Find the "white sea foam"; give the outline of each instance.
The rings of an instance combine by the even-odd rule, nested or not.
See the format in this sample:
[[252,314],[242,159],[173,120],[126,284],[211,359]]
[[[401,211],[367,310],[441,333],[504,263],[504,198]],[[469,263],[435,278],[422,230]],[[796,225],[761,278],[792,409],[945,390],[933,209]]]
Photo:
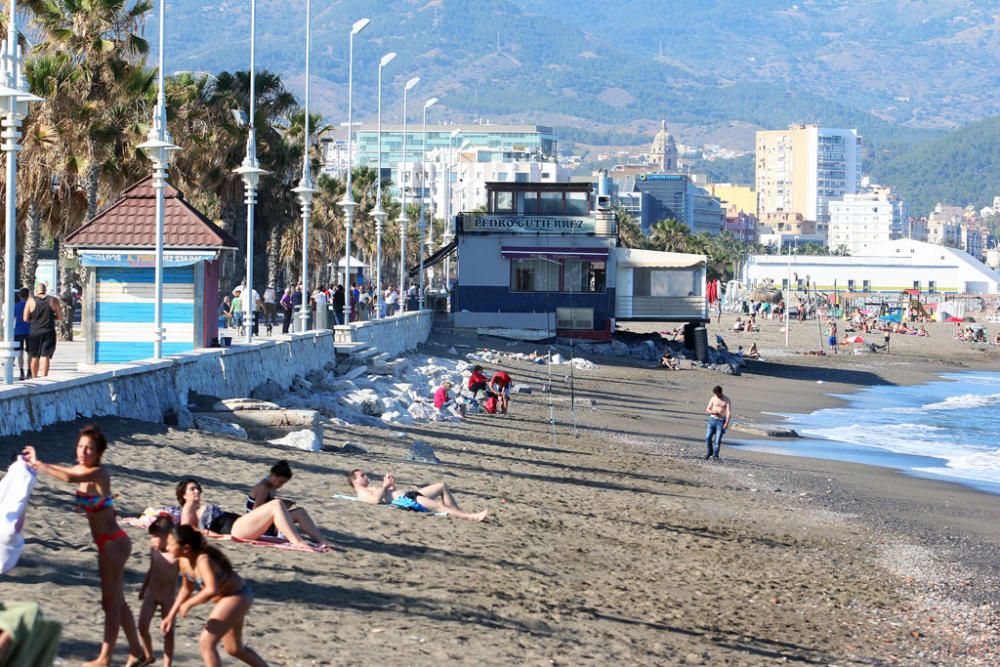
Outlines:
[[1000,393],[992,394],[985,394],[968,393],[949,397],[941,401],[924,405],[919,409],[926,410],[948,410],[971,409],[987,407],[995,405],[1000,405]]

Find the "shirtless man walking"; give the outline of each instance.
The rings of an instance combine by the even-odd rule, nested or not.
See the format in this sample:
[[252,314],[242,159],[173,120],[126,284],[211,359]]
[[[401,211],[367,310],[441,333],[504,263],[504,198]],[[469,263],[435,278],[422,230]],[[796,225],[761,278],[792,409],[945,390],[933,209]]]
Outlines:
[[719,453],[723,436],[729,426],[732,413],[732,405],[730,399],[723,394],[722,386],[714,386],[713,394],[706,408],[706,412],[710,415],[706,432],[707,453],[705,459],[713,458],[719,461]]

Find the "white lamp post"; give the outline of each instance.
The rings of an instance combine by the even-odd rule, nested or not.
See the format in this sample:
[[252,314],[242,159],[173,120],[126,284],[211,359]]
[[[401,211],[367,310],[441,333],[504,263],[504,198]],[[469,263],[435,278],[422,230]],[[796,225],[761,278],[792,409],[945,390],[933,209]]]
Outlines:
[[[451,172],[454,158],[453,154],[454,142],[461,134],[460,128],[453,131],[449,137],[448,163],[445,172],[444,200],[445,210],[445,224],[442,247],[447,246],[453,238],[453,223],[451,193]],[[445,289],[449,313],[451,304],[450,283],[451,263],[449,254],[445,259]]]
[[400,306],[398,311],[400,314],[406,310],[406,269],[405,265],[406,247],[406,240],[409,220],[407,212],[406,182],[407,178],[407,100],[408,92],[419,83],[420,77],[413,77],[405,83],[403,95],[403,166],[400,177],[401,201],[401,211],[398,221],[400,229],[400,263],[399,280]]
[[309,276],[308,272],[309,234],[313,197],[316,192],[311,175],[311,169],[309,152],[311,140],[310,133],[310,62],[311,40],[311,0],[306,1],[306,29],[304,135],[303,171],[299,184],[293,190],[298,196],[301,204],[303,225],[302,230],[302,302],[300,308],[300,325],[299,330],[305,332],[309,327]]
[[384,300],[382,286],[382,245],[384,226],[387,214],[382,205],[382,132],[381,109],[382,87],[382,71],[396,56],[396,52],[390,52],[381,58],[378,68],[377,89],[377,141],[378,145],[377,170],[377,196],[375,205],[370,214],[375,221],[376,239],[376,299],[375,318],[383,318],[384,310]]
[[256,153],[255,126],[255,30],[256,0],[251,0],[250,68],[249,77],[250,89],[248,122],[249,128],[246,154],[240,167],[234,170],[243,179],[245,187],[245,202],[247,206],[247,252],[245,288],[242,295],[244,311],[247,344],[252,342],[253,328],[253,313],[256,306],[253,297],[253,279],[254,217],[257,189],[260,176],[268,173],[259,168]]
[[9,0],[8,38],[0,48],[0,55],[3,61],[0,77],[0,110],[3,114],[2,150],[6,155],[6,179],[4,271],[4,318],[2,350],[5,384],[12,384],[14,364],[16,356],[14,337],[14,306],[13,297],[16,287],[15,269],[16,257],[16,186],[17,154],[20,150],[19,141],[21,137],[20,126],[28,112],[28,104],[42,99],[30,93],[23,77],[21,51],[17,41],[16,0]]
[[352,139],[353,126],[352,119],[353,73],[353,42],[355,35],[359,34],[371,21],[364,17],[353,24],[349,37],[349,77],[348,100],[348,135],[347,139],[348,149],[347,174],[345,193],[343,200],[339,204],[345,212],[346,254],[343,283],[345,292],[344,309],[344,324],[348,326],[350,322],[351,304],[350,283],[352,226],[353,214],[358,204],[353,200],[352,185],[352,150],[353,146]]
[[427,110],[439,100],[435,96],[426,101],[423,107],[422,134],[421,171],[421,191],[419,215],[420,249],[420,266],[418,300],[418,310],[423,310],[425,302],[424,277],[424,260],[425,254],[423,248],[425,241],[426,231],[424,195],[426,180],[425,162],[427,138],[426,126]]
[[163,275],[165,190],[170,160],[173,152],[180,150],[173,142],[167,127],[164,83],[165,5],[167,0],[161,0],[159,12],[158,98],[147,140],[138,147],[146,151],[153,163],[153,186],[156,194],[155,221],[154,308],[154,358],[161,359],[163,355],[162,347],[165,336],[162,313],[163,307]]

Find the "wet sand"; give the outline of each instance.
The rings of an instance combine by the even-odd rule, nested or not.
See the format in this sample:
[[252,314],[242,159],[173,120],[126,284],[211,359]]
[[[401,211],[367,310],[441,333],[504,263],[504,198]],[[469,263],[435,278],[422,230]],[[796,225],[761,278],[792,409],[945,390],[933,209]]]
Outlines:
[[[738,378],[701,370],[663,371],[635,361],[595,357],[599,370],[574,372],[571,395],[567,366],[552,369],[552,395],[541,390],[549,383],[549,368],[511,360],[503,366],[533,393],[513,396],[511,416],[472,415],[462,424],[425,424],[402,428],[330,427],[323,452],[310,453],[124,420],[101,420],[112,442],[105,460],[112,470],[118,508],[127,515],[172,502],[173,484],[184,474],[201,478],[208,501],[239,512],[247,491],[279,457],[289,459],[296,474],[283,493],[307,509],[339,549],[331,554],[314,554],[221,543],[241,574],[252,582],[256,602],[247,620],[247,641],[274,665],[341,665],[375,660],[393,665],[470,664],[604,664],[608,663],[721,665],[822,664],[988,665],[997,663],[997,572],[1000,561],[1000,511],[996,497],[946,483],[914,479],[880,468],[755,453],[724,445],[722,462],[703,462],[704,408],[712,385],[722,384],[735,403],[739,421],[766,422],[769,412],[805,412],[837,400],[824,395],[876,384],[921,382],[937,371],[991,366],[1000,356],[949,340],[951,326],[932,329],[932,339],[903,340],[886,355],[819,357],[784,352],[779,323],[766,322],[757,339],[768,362],[755,364]],[[19,566],[0,582],[0,596],[35,599],[65,626],[59,655],[70,665],[96,655],[101,631],[96,558],[84,517],[70,511],[71,487],[44,478],[34,495],[26,529],[28,544]],[[400,489],[446,480],[466,510],[490,509],[485,525],[330,498],[349,493],[344,474],[354,468],[395,472]],[[44,460],[69,462],[78,424],[65,424],[31,436],[2,439],[5,452],[33,442]],[[197,634],[208,609],[202,606],[178,627],[177,665],[197,664]],[[135,546],[126,577],[128,596],[134,601],[149,559],[142,530],[127,528]],[[454,343],[504,350],[531,349],[498,341],[435,337],[423,351],[440,356]],[[425,465],[404,461],[411,437],[431,443],[443,464]],[[808,350],[816,330],[793,330],[793,350]],[[347,456],[336,450],[347,441],[368,451]],[[119,639],[118,664],[124,664],[124,641]],[[733,430],[726,439],[752,439]]]

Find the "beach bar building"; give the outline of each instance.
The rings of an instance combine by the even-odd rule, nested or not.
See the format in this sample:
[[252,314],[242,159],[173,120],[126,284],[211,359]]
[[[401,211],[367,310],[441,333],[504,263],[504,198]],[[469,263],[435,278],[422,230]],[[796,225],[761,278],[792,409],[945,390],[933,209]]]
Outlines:
[[456,249],[458,256],[458,279],[451,298],[454,327],[526,339],[539,339],[555,336],[599,340],[609,340],[619,321],[628,319],[671,322],[704,322],[707,316],[704,256],[619,249],[615,217],[606,193],[594,193],[591,183],[488,182],[486,212],[463,212],[456,217]]
[[[89,269],[84,291],[83,329],[87,344],[87,363],[121,363],[153,357],[154,334],[155,192],[150,176],[128,188],[115,203],[67,238],[66,243],[75,249],[82,267]],[[164,356],[211,346],[218,338],[219,269],[221,252],[237,248],[237,242],[188,203],[182,193],[168,184],[165,190],[164,226],[163,295]]]

